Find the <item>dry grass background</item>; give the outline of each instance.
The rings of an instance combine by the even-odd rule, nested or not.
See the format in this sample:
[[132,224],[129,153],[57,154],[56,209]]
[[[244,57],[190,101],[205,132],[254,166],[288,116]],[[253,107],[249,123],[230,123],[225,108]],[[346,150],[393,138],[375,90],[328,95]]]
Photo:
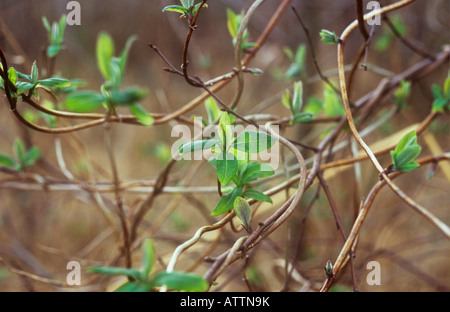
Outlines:
[[[186,85],[183,79],[162,71],[162,62],[146,44],[150,41],[156,45],[176,64],[180,61],[186,27],[173,13],[163,14],[160,9],[175,1],[93,1],[81,0],[81,26],[67,26],[65,38],[65,50],[58,56],[56,67],[63,77],[85,79],[94,90],[103,83],[95,62],[95,43],[98,32],[104,30],[112,35],[119,51],[130,35],[139,35],[131,51],[125,84],[145,86],[151,91],[143,104],[149,111],[166,113],[180,107],[199,94],[197,90]],[[0,256],[9,264],[24,271],[64,282],[67,274],[66,263],[71,260],[79,260],[83,268],[96,264],[106,264],[117,252],[117,243],[98,207],[86,193],[71,191],[34,191],[5,188],[0,184]],[[450,289],[450,248],[448,240],[385,187],[378,196],[362,229],[355,261],[360,291],[433,291]],[[176,246],[190,238],[198,228],[218,220],[208,215],[220,196],[200,193],[187,198],[181,195],[159,195],[141,226],[140,235],[151,233],[159,259],[158,269],[167,264]],[[9,62],[21,72],[27,72],[32,61],[42,64],[42,50],[47,42],[41,16],[55,21],[65,10],[66,1],[46,0],[0,1],[0,45],[11,59],[20,54],[19,63]],[[226,28],[226,6],[238,10],[248,7],[252,1],[212,0],[208,9],[201,17],[191,45],[191,69],[206,80],[231,70],[234,63],[232,44]],[[290,63],[282,50],[286,45],[294,49],[301,43],[306,43],[306,38],[292,11],[288,9],[251,66],[263,68],[265,75],[247,78],[245,91],[239,108],[243,113],[291,85],[272,76],[277,69],[285,70]],[[155,155],[157,150],[170,148],[175,139],[170,137],[170,124],[150,128],[114,124],[113,129],[120,180],[154,179],[165,163]],[[312,186],[306,193],[303,201],[288,221],[252,252],[247,271],[255,290],[279,291],[285,280],[284,258],[290,257],[308,202],[316,189]],[[343,244],[325,197],[322,192],[306,221],[304,236],[295,269],[315,286],[325,279],[323,267],[327,260],[334,260]],[[103,142],[103,128],[98,127],[59,136],[68,168],[79,180],[112,181],[110,168]],[[295,1],[291,3],[302,15],[315,41],[318,63],[324,71],[336,68],[336,49],[320,42],[318,33],[323,28],[341,32],[354,17],[354,1]],[[449,1],[418,1],[398,11],[408,28],[408,38],[433,54],[450,42]],[[429,165],[397,178],[396,183],[407,193],[446,223],[450,225],[450,180],[448,164],[441,162],[433,178],[426,179]],[[61,176],[55,153],[55,136],[30,131],[19,124],[10,112],[6,100],[0,102],[0,153],[10,154],[13,140],[19,135],[43,150],[44,159],[32,168],[33,172]],[[431,109],[432,98],[430,88],[432,83],[442,84],[450,69],[447,61],[442,67],[413,85],[408,107],[396,116],[384,127],[366,139],[371,145],[408,126],[421,121]],[[328,183],[348,232],[353,218],[352,169],[337,172],[329,171]],[[214,257],[231,247],[238,235],[226,227],[221,231],[210,232],[197,244],[182,255],[176,269],[188,269],[211,245],[218,234],[221,240],[208,256]],[[422,59],[395,40],[387,52],[381,53],[371,50],[368,61],[394,73],[401,72]],[[421,156],[450,151],[449,114],[439,117],[419,140],[423,148]],[[214,172],[208,164],[183,161],[177,164],[168,183],[176,182],[182,177],[192,175],[190,186],[215,186]],[[64,290],[14,273],[0,263],[0,291],[47,291]],[[215,290],[248,291],[241,275],[243,261],[238,261],[229,267],[219,279]],[[262,30],[279,2],[266,0],[250,24],[250,34],[255,39]],[[381,76],[370,72],[358,72],[352,98],[358,98],[376,87]],[[362,177],[358,185],[359,196],[365,196],[377,180],[377,171],[367,161],[362,163]],[[366,285],[367,261],[380,261],[382,274],[380,287]],[[114,282],[95,279],[83,272],[82,287],[67,290],[103,290]],[[351,62],[362,41],[359,33],[355,31],[346,47],[346,62]],[[309,125],[289,129],[290,137],[301,140],[317,130]],[[347,268],[337,283],[337,290],[352,290],[350,274]],[[255,220],[261,220],[286,198],[284,193],[274,197],[274,207],[262,208]],[[153,227],[175,198],[181,199],[156,232]],[[321,93],[323,84],[319,82],[305,86],[306,96]],[[232,100],[234,88],[232,84],[218,94],[226,101]],[[129,209],[142,194],[125,193],[125,202]],[[287,116],[288,112],[279,104],[264,111]],[[309,50],[306,73],[310,76],[316,75]],[[289,290],[296,291],[303,285],[294,279]],[[202,274],[209,266],[206,262],[195,269]],[[349,150],[335,154],[335,159],[349,155]],[[190,114],[206,114],[201,106]],[[135,250],[134,263],[139,264],[139,250]],[[381,164],[389,164],[389,157],[380,157]],[[112,194],[105,194],[105,200],[113,200]],[[0,172],[0,182],[8,177]]]

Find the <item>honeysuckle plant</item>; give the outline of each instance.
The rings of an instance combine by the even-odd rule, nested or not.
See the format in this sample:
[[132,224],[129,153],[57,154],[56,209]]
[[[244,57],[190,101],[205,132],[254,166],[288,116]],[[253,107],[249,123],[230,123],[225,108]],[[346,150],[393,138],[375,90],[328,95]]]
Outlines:
[[209,286],[204,278],[196,274],[177,271],[171,272],[162,271],[155,273],[153,271],[154,264],[156,260],[156,256],[153,241],[150,239],[145,239],[141,246],[142,257],[140,269],[133,268],[94,266],[88,268],[86,272],[114,276],[126,276],[129,280],[116,289],[115,292],[147,292],[155,290],[158,287],[165,286],[171,290],[180,291],[199,292],[206,291]]
[[37,160],[41,157],[42,153],[38,147],[34,146],[27,150],[23,141],[19,137],[14,141],[13,148],[13,156],[12,157],[4,154],[0,154],[0,165],[15,171],[21,171],[25,168],[34,165]]
[[96,46],[97,66],[105,81],[101,88],[101,92],[86,90],[74,92],[67,97],[65,101],[65,106],[71,111],[83,113],[93,111],[104,105],[109,114],[115,114],[117,110],[118,106],[127,106],[131,112],[141,124],[148,126],[153,125],[153,118],[138,102],[144,98],[147,94],[147,90],[134,86],[122,88],[127,60],[132,43],[136,40],[135,36],[130,37],[127,41],[123,50],[119,56],[114,56],[115,50],[114,43],[110,35],[105,32],[101,32],[98,37]]
[[415,131],[410,131],[401,139],[394,150],[390,152],[392,159],[392,171],[401,171],[406,172],[411,171],[420,166],[418,163],[414,161],[421,152],[421,146],[417,144],[417,136]]
[[[181,5],[171,5],[167,6],[162,9],[163,12],[169,11],[170,12],[176,12],[180,14],[180,19],[185,18],[187,18],[189,24],[202,4],[200,3],[195,4],[195,0],[180,0]],[[203,7],[208,7],[207,4],[204,4]]]
[[[217,136],[206,140],[200,140],[183,144],[179,149],[180,153],[185,153],[207,149],[212,151],[215,155],[208,161],[216,170],[218,180],[223,189],[222,189],[223,194],[210,215],[216,216],[228,212],[234,208],[235,200],[239,197],[245,197],[257,200],[271,203],[272,201],[270,197],[262,192],[253,188],[250,183],[258,179],[270,176],[274,174],[273,168],[268,164],[254,161],[250,161],[250,155],[264,151],[272,147],[275,142],[275,138],[263,131],[255,131],[245,130],[240,132],[235,138],[232,129],[232,119],[227,112],[223,112],[220,118],[217,130]],[[217,114],[218,110],[213,105],[214,102],[208,101],[207,107],[209,110],[209,114]],[[214,119],[213,115],[209,119]]]
[[433,84],[431,88],[434,99],[433,103],[432,104],[432,111],[435,112],[443,112],[446,110],[450,110],[450,71],[449,74],[444,83],[443,88],[436,84]]
[[[237,44],[236,43],[238,33],[244,14],[243,10],[239,15],[232,10],[228,8],[227,11],[227,25],[228,29],[233,41],[233,45]],[[241,49],[245,51],[246,50],[254,47],[258,44],[257,43],[248,41],[249,35],[248,31],[249,30],[245,29],[243,35],[242,33]]]
[[293,125],[298,123],[307,122],[313,120],[313,114],[310,112],[302,112],[303,104],[303,85],[302,81],[294,82],[293,90],[292,94],[289,89],[286,89],[282,96],[282,104],[290,110],[291,114],[290,125]]

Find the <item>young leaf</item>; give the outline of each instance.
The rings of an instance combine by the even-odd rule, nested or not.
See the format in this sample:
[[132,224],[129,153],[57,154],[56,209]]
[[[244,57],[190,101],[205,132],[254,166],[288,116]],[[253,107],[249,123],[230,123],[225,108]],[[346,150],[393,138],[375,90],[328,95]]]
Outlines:
[[229,211],[229,210],[233,209],[234,205],[234,202],[237,197],[242,195],[242,189],[241,187],[237,187],[228,193],[222,196],[219,202],[214,209],[211,214],[213,216],[217,216],[224,213]]
[[37,82],[47,87],[56,87],[58,88],[71,86],[71,81],[66,79],[53,77],[54,78],[49,78],[41,80],[38,80]]
[[68,109],[75,112],[89,112],[94,110],[101,106],[105,100],[104,96],[96,92],[92,91],[79,91],[81,92],[74,93],[68,96],[65,101],[65,104]]
[[16,163],[16,162],[13,158],[6,155],[0,154],[0,164],[5,167],[12,168]]
[[191,142],[184,144],[180,147],[180,153],[185,153],[194,151],[198,150],[209,149],[219,144],[220,144],[220,140],[212,139],[210,140],[202,140]]
[[250,233],[252,231],[251,227],[252,215],[252,211],[249,204],[248,203],[245,199],[240,196],[236,198],[234,203],[234,207],[236,214],[242,223],[242,224],[246,231]]
[[216,165],[217,167],[217,175],[219,180],[222,185],[224,185],[231,181],[235,176],[238,170],[238,162],[234,155],[225,151],[224,150],[217,161]]
[[291,125],[299,123],[308,122],[314,120],[313,115],[312,113],[308,112],[300,112],[302,113],[295,114],[291,119]]
[[36,61],[34,61],[32,65],[31,73],[30,77],[31,75],[31,82],[36,83],[38,80],[38,69],[36,63]]
[[154,120],[153,116],[148,113],[142,106],[137,103],[134,103],[129,106],[130,111],[142,125],[147,126],[149,126],[153,125]]
[[208,123],[211,124],[216,120],[218,119],[220,115],[220,111],[213,97],[209,97],[204,103],[208,116]]
[[153,282],[155,286],[166,286],[170,289],[179,291],[196,292],[203,292],[205,291],[210,287],[206,280],[202,277],[198,275],[192,273],[178,272],[167,272],[163,271],[156,274]]
[[18,81],[17,84],[17,94],[21,94],[35,87],[36,85],[33,83],[21,81]]
[[151,287],[149,283],[140,283],[130,282],[126,282],[126,283],[122,285],[113,292],[147,292],[151,290]]
[[269,202],[267,203],[272,203],[272,199],[267,195],[259,191],[252,189],[248,189],[244,192],[243,196],[247,197],[260,201]]
[[16,84],[17,80],[17,74],[15,69],[13,68],[15,67],[10,67],[8,70],[8,78],[14,86]]
[[164,7],[162,10],[162,12],[169,11],[176,12],[181,14],[185,14],[187,11],[187,9],[182,6],[178,5],[171,5]]
[[323,94],[324,100],[324,109],[327,116],[331,117],[340,116],[344,114],[345,112],[343,105],[341,104],[341,100],[339,96],[335,93],[333,89],[327,85],[325,89]]
[[146,280],[148,279],[155,261],[155,252],[153,242],[151,239],[145,239],[143,243],[142,244],[142,253],[141,270],[142,280]]
[[242,131],[237,137],[234,143],[234,148],[238,150],[253,153],[258,153],[266,150],[272,147],[276,140],[271,135],[264,132],[254,131]]
[[112,90],[111,93],[111,99],[113,103],[120,105],[129,105],[139,101],[145,97],[148,93],[148,91],[137,87],[131,87],[120,91],[116,90]]
[[101,32],[98,37],[96,47],[97,64],[99,69],[103,76],[107,81],[111,79],[111,70],[110,66],[111,60],[114,54],[114,44],[112,39],[109,34],[105,32]]
[[270,176],[274,174],[275,173],[272,167],[268,164],[264,163],[252,162],[247,165],[240,178],[240,185],[244,185],[250,182],[259,178],[262,178]]
[[118,62],[119,67],[121,72],[121,76],[123,77],[125,73],[125,70],[127,62],[129,52],[132,44],[137,38],[136,36],[132,36],[128,38],[124,48],[122,52],[119,57]]
[[141,272],[139,270],[131,268],[111,267],[95,266],[85,269],[89,273],[95,273],[105,275],[125,275],[133,278],[136,280],[140,280],[141,276]]
[[32,166],[36,161],[36,160],[40,158],[42,154],[39,148],[35,146],[33,146],[28,150],[24,156],[22,161],[25,166]]
[[324,29],[320,31],[321,40],[324,42],[328,44],[334,44],[339,42],[339,39],[335,33]]
[[16,158],[17,159],[22,163],[24,163],[26,152],[25,146],[21,138],[17,138],[14,142],[13,147],[13,151]]
[[303,86],[302,81],[296,81],[298,82],[294,82],[294,89],[292,101],[292,114],[294,115],[300,113],[301,110],[303,105]]
[[420,166],[413,160],[421,153],[421,147],[417,143],[417,137],[414,130],[408,133],[402,138],[393,151],[391,151],[391,155],[393,164],[393,169],[406,172],[414,169]]

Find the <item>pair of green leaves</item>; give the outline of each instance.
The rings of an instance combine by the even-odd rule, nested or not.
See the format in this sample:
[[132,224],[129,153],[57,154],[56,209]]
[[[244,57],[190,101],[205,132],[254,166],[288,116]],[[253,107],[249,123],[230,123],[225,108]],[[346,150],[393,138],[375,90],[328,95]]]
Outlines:
[[394,150],[390,152],[391,154],[393,166],[393,170],[396,171],[396,170],[406,172],[413,170],[420,165],[414,161],[421,152],[421,146],[417,144],[417,137],[415,131],[410,131],[401,139]]
[[334,32],[324,29],[322,29],[320,33],[321,39],[324,43],[330,44],[334,44],[338,43],[340,39],[339,38]]
[[115,50],[114,43],[111,37],[106,32],[101,32],[98,37],[96,47],[97,64],[100,72],[105,80],[100,92],[88,90],[71,93],[66,99],[65,102],[66,107],[71,111],[83,113],[93,111],[104,105],[109,112],[115,113],[117,106],[128,106],[130,111],[141,124],[148,126],[152,125],[154,120],[152,116],[138,103],[141,100],[147,95],[147,91],[138,87],[134,86],[123,89],[120,88],[123,82],[128,55],[132,44],[137,39],[133,36],[128,39],[123,50],[119,56],[114,56]]
[[432,111],[435,112],[443,112],[446,110],[450,110],[450,74],[449,74],[444,83],[443,88],[436,84],[433,84],[431,89],[434,99],[432,106]]
[[296,77],[300,77],[304,76],[305,71],[306,51],[306,45],[304,44],[300,44],[297,49],[295,53],[289,48],[285,47],[283,50],[286,56],[290,59],[291,63],[285,74],[285,77],[289,80],[293,79]]
[[393,95],[393,103],[399,108],[406,108],[407,104],[407,100],[410,94],[411,90],[411,82],[409,81],[401,80],[399,86]]
[[303,104],[303,85],[302,81],[298,81],[294,83],[292,95],[290,90],[286,89],[282,96],[282,101],[283,105],[289,109],[291,114],[290,126],[299,123],[308,122],[313,120],[313,114],[309,112],[302,112]]
[[[48,89],[51,88],[61,88],[70,86],[70,81],[66,79],[56,77],[41,79],[39,79],[39,72],[37,67],[36,62],[33,62],[30,75],[23,74],[15,70],[15,68],[11,67],[8,70],[8,78],[11,82],[17,89],[16,93],[19,95],[25,92],[29,91],[34,92],[37,97],[37,89],[40,88]],[[4,90],[4,83],[0,76],[0,87]]]
[[116,267],[108,267],[98,266],[90,267],[86,270],[90,273],[95,273],[105,275],[124,275],[129,277],[132,281],[127,282],[114,291],[119,292],[146,292],[151,291],[156,287],[165,286],[172,290],[181,291],[199,292],[207,290],[209,286],[205,279],[195,274],[180,272],[170,272],[162,271],[152,275],[152,271],[156,258],[154,247],[152,240],[146,238],[142,245],[142,257],[140,269]]
[[32,166],[41,156],[41,152],[39,148],[35,146],[32,147],[27,151],[23,142],[19,137],[14,141],[13,148],[14,158],[0,153],[0,164],[8,168],[12,169],[16,171],[22,171],[25,167]]
[[[162,12],[167,12],[165,11],[181,13],[180,18],[180,19],[185,18],[187,18],[188,22],[190,23],[192,19],[193,18],[200,7],[201,3],[196,4],[194,5],[195,0],[180,0],[181,6],[179,5],[170,5],[163,8]],[[206,3],[203,7],[207,7]]]
[[[228,8],[227,11],[227,26],[230,34],[233,40],[233,45],[236,45],[236,42],[239,29],[244,15],[244,14],[243,10],[240,14],[237,14],[232,10]],[[243,35],[242,33],[241,49],[244,51],[251,48],[256,47],[257,43],[248,41],[249,34],[247,29],[245,29]]]
[[324,112],[326,116],[331,117],[342,116],[345,112],[340,96],[336,93],[330,85],[326,84],[323,93],[322,99],[317,97],[313,96],[309,98],[304,110],[306,112],[308,112],[314,115],[317,115]]
[[[260,178],[268,177],[274,174],[272,167],[268,164],[256,162],[246,163],[241,163],[233,179],[234,184],[228,192],[222,196],[216,206],[213,210],[211,216],[217,216],[233,209],[235,201],[239,197],[246,197],[265,202],[272,203],[271,197],[257,190],[250,188],[250,182],[254,181]],[[213,163],[217,167],[217,164]]]
[[42,21],[47,31],[47,35],[50,43],[46,50],[47,56],[51,58],[55,57],[63,47],[63,39],[66,23],[66,15],[63,15],[58,22],[54,22],[50,27],[50,24],[46,17],[42,17]]

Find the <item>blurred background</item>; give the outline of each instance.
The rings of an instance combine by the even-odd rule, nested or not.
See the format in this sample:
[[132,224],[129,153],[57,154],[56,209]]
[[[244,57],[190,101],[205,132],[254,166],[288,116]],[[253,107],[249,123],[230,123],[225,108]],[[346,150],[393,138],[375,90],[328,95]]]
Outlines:
[[[109,290],[120,281],[99,279],[82,272],[81,287],[61,288],[12,272],[10,267],[39,276],[64,282],[68,273],[65,265],[72,260],[79,261],[83,270],[92,265],[108,265],[117,256],[119,243],[93,195],[79,190],[48,191],[6,186],[11,176],[0,172],[0,258],[0,291],[96,291]],[[69,79],[84,79],[89,90],[98,90],[103,82],[96,63],[95,44],[99,31],[106,31],[113,37],[118,55],[129,36],[138,35],[129,54],[125,86],[137,85],[149,89],[149,94],[141,104],[151,113],[168,113],[181,107],[200,94],[199,90],[188,86],[182,77],[163,71],[164,63],[147,45],[150,41],[176,66],[180,65],[187,25],[176,13],[160,11],[167,5],[176,4],[176,0],[120,0],[96,1],[81,0],[81,26],[66,26],[63,51],[56,58],[55,73]],[[355,260],[360,291],[450,291],[450,248],[448,240],[395,196],[389,189],[384,189],[378,196],[362,229]],[[327,260],[334,261],[343,244],[323,191],[304,223],[303,218],[316,189],[311,187],[289,221],[253,251],[245,271],[255,291],[280,291],[285,281],[285,258],[291,259],[298,231],[304,226],[303,239],[297,255],[296,272],[311,283],[312,290],[325,279],[323,268]],[[38,146],[44,155],[29,171],[63,180],[54,143],[59,140],[67,168],[78,181],[98,182],[113,181],[104,143],[104,129],[100,126],[74,133],[55,136],[31,131],[18,122],[10,110],[3,95],[0,104],[0,153],[11,155],[14,140],[19,136],[29,145]],[[290,6],[284,13],[263,47],[248,66],[263,69],[263,75],[246,75],[244,93],[238,109],[244,115],[256,107],[264,107],[261,112],[287,118],[290,112],[281,105],[281,92],[292,86],[293,79],[286,79],[285,74],[292,62],[285,53],[286,47],[295,52],[301,43],[307,45],[307,38]],[[49,42],[41,18],[45,17],[52,23],[68,12],[66,0],[0,0],[0,45],[10,65],[27,75],[35,59],[39,68],[43,67],[43,52]],[[198,228],[219,220],[208,215],[219,199],[218,193],[197,193],[189,194],[165,194],[158,196],[140,228],[140,235],[153,238],[159,260],[157,269],[163,269],[176,247],[191,237]],[[154,181],[170,157],[172,123],[149,127],[113,124],[112,129],[119,176],[122,181]],[[228,31],[226,9],[230,8],[237,12],[248,8],[253,1],[210,0],[208,9],[202,12],[190,45],[190,73],[199,75],[204,81],[232,71],[234,64],[232,40]],[[417,1],[389,15],[401,21],[407,38],[419,47],[432,54],[439,53],[450,40],[449,0]],[[311,1],[293,0],[291,4],[298,11],[309,30],[314,44],[317,61],[323,72],[332,73],[337,69],[336,47],[321,43],[319,35],[320,29],[328,29],[340,34],[355,17],[354,1]],[[357,99],[375,88],[383,77],[399,74],[423,59],[392,36],[384,24],[376,27],[367,59],[375,70],[357,72],[351,98]],[[395,180],[402,189],[446,223],[450,224],[450,179],[448,165],[441,162],[432,179],[426,179],[430,166],[425,166]],[[407,106],[367,138],[370,145],[406,127],[420,122],[430,111],[433,100],[431,84],[442,85],[449,72],[448,60],[439,68],[413,84]],[[234,241],[243,234],[225,229],[209,233],[197,244],[181,256],[177,269],[186,270],[195,267],[195,272],[203,274],[209,263],[195,264],[204,255],[215,257],[232,246]],[[344,170],[332,175],[327,179],[347,231],[352,227],[353,170]],[[183,185],[216,187],[215,172],[207,163],[180,161],[172,171],[168,184],[175,185],[184,179]],[[450,131],[448,114],[437,117],[419,143],[423,147],[421,157],[450,151]],[[263,3],[249,24],[249,41],[257,40],[281,1],[268,0]],[[305,100],[314,95],[321,96],[325,85],[317,77],[311,53],[308,47],[303,73]],[[217,290],[249,291],[242,279],[242,262],[238,261],[227,269],[218,281]],[[294,126],[286,132],[289,137],[312,145],[320,143],[321,134],[329,125]],[[365,197],[378,180],[376,170],[367,162],[362,162],[362,178],[358,183],[358,197]],[[360,32],[354,31],[345,47],[346,64],[351,64],[362,42]],[[366,283],[368,261],[378,261],[381,265],[381,286],[371,286]],[[130,211],[148,192],[124,192],[125,207]],[[274,206],[263,207],[254,222],[263,220],[284,201],[286,194],[281,194],[274,199]],[[350,269],[346,269],[332,290],[351,291]],[[233,99],[236,83],[232,82],[217,94],[227,103]],[[298,277],[290,283],[289,291],[296,291],[305,286]],[[200,105],[185,116],[206,116],[204,106]],[[113,193],[102,193],[102,199],[108,210],[113,200]],[[335,160],[349,155],[349,149],[335,155]],[[389,165],[389,156],[379,158],[383,165]],[[139,250],[135,250],[134,264],[139,265]],[[18,103],[21,111],[28,109],[25,103]],[[304,150],[305,158],[314,155]],[[329,77],[337,85],[336,75]],[[124,265],[120,259],[114,265]],[[385,5],[394,1],[381,1]]]

